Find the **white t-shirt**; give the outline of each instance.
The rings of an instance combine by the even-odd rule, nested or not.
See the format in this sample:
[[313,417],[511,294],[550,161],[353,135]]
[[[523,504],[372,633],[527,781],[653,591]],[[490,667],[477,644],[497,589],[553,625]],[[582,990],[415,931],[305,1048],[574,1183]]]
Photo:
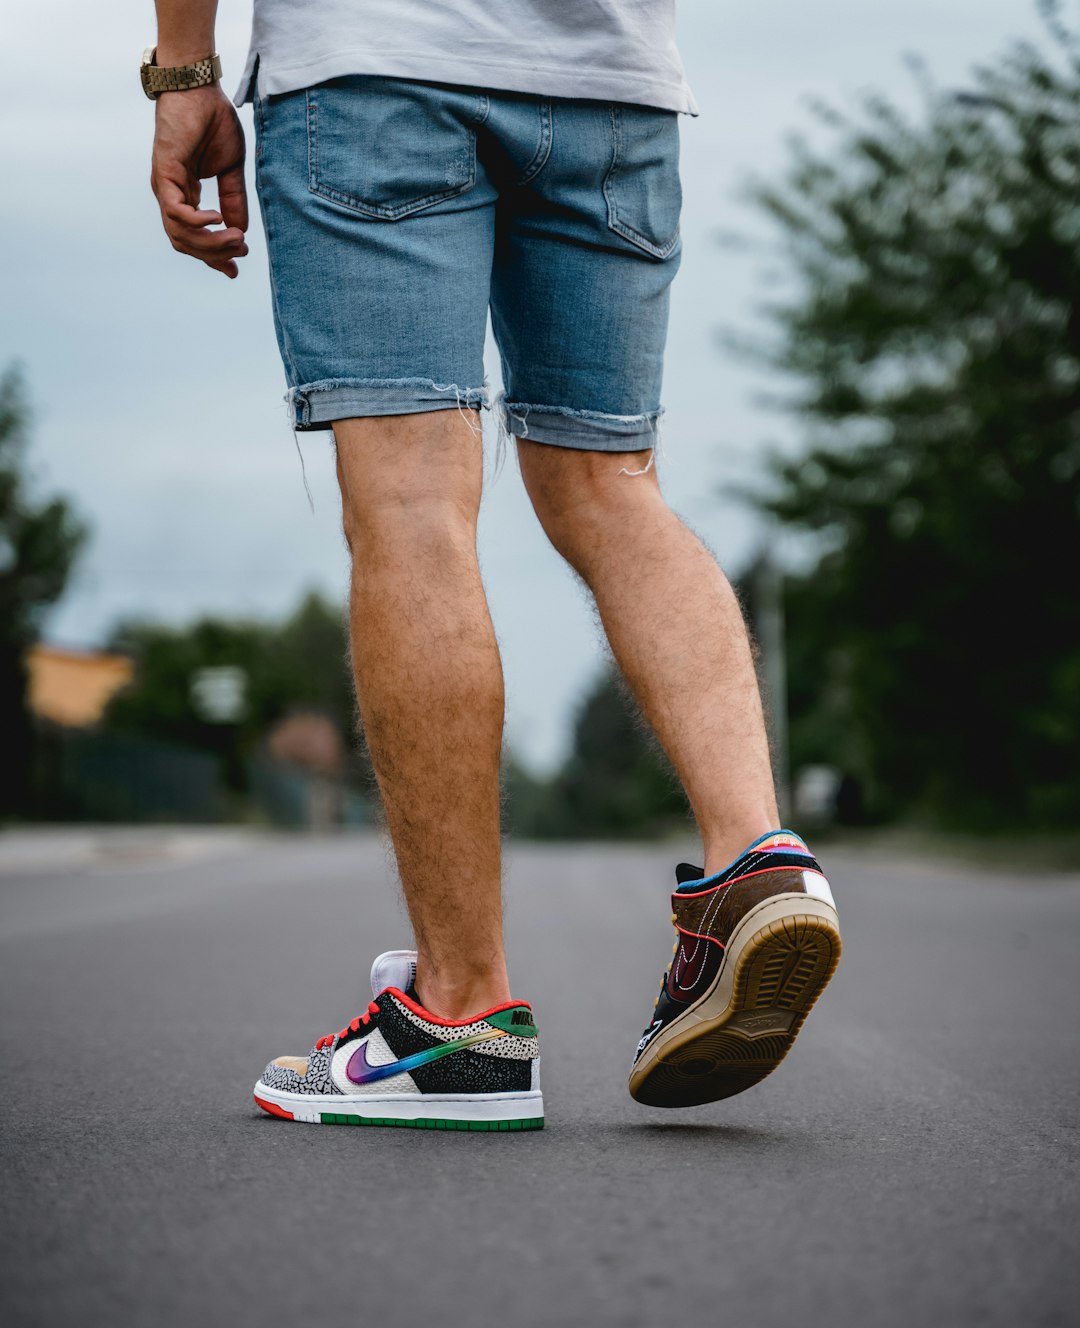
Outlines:
[[238,105],[249,99],[257,58],[260,95],[288,92],[348,74],[371,74],[522,92],[545,96],[613,100],[696,114],[697,108],[685,77],[675,41],[675,0],[305,0],[254,0],[253,36],[247,66],[235,100]]

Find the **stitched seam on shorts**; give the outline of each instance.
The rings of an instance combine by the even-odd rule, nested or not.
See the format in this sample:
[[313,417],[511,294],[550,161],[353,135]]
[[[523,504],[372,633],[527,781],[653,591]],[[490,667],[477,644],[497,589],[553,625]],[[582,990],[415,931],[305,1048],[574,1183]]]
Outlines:
[[635,228],[620,220],[613,186],[618,175],[621,162],[622,140],[622,114],[619,105],[613,102],[610,107],[614,144],[613,159],[603,182],[603,192],[608,205],[608,219],[609,227],[624,238],[637,245],[656,258],[665,259],[673,253],[680,239],[681,223],[677,225],[671,238],[665,245],[658,245]]
[[317,111],[312,98],[305,96],[307,136],[308,162],[308,185],[309,191],[317,177],[318,169],[318,138]]
[[490,98],[488,94],[480,93],[477,98],[477,110],[472,122],[474,126],[478,127],[485,124],[490,113]]
[[417,401],[444,401],[459,408],[487,409],[490,404],[486,382],[478,386],[462,387],[455,383],[441,383],[429,378],[412,377],[408,378],[337,378],[311,381],[289,388],[285,398],[295,410],[299,405],[306,420],[311,411],[311,398],[326,394],[354,393],[359,400],[369,390],[379,391],[394,390]]
[[663,406],[654,411],[626,415],[560,406],[542,405],[507,400],[504,396],[499,403],[511,414],[522,411],[539,415],[555,415],[569,418],[602,421],[611,421],[629,424],[646,424],[659,418],[664,414]]
[[280,300],[273,259],[273,226],[271,222],[268,191],[262,185],[261,180],[266,170],[266,141],[268,124],[265,107],[256,99],[255,112],[260,121],[256,162],[257,195],[260,201],[266,244],[272,304],[277,324],[281,331],[281,338],[288,377],[296,378],[295,363],[286,326],[281,314]]
[[295,393],[334,390],[342,388],[365,387],[410,387],[423,386],[433,390],[450,394],[457,392],[464,394],[481,394],[485,391],[482,385],[474,388],[461,389],[452,384],[440,384],[432,379],[423,377],[389,378],[372,378],[341,377],[314,381],[296,385],[291,391]]
[[520,187],[528,183],[538,175],[549,159],[553,141],[552,107],[550,102],[545,100],[540,103],[541,137],[534,157],[516,183]]
[[470,143],[469,177],[463,184],[394,206],[387,206],[370,203],[353,194],[345,193],[319,181],[318,174],[318,109],[314,95],[309,94],[307,102],[308,148],[308,190],[315,195],[324,198],[361,215],[374,219],[395,220],[466,192],[476,184],[476,136],[473,127],[464,127]]

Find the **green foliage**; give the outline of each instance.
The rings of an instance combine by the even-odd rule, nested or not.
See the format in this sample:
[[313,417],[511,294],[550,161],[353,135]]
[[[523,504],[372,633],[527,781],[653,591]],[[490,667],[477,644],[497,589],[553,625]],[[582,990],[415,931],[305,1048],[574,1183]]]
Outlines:
[[572,753],[551,782],[537,783],[512,762],[508,770],[507,787],[510,827],[518,834],[549,838],[579,838],[611,836],[644,838],[672,828],[685,828],[688,811],[684,796],[657,747],[638,720],[612,670],[605,671],[582,703],[575,725]]
[[26,811],[33,732],[26,709],[25,652],[36,640],[43,611],[60,599],[77,555],[86,538],[86,530],[66,501],[56,497],[39,502],[31,495],[27,467],[29,412],[21,375],[11,367],[0,378],[0,731],[4,736],[3,761],[0,765],[0,812]]
[[[347,658],[347,638],[341,612],[314,594],[307,595],[290,617],[280,624],[205,618],[184,629],[149,623],[128,623],[116,631],[111,646],[132,655],[137,664],[135,684],[114,698],[105,717],[110,729],[215,752],[225,761],[227,777],[234,786],[244,783],[244,762],[272,726],[292,710],[308,708],[327,714],[347,740],[357,729],[351,675]],[[198,669],[224,666],[241,667],[247,678],[245,712],[237,724],[209,724],[199,714],[192,700],[191,679]],[[351,773],[355,782],[366,783],[368,766],[362,750],[353,755]]]
[[798,459],[772,456],[772,487],[756,501],[782,522],[818,534],[823,552],[812,574],[793,583],[789,595],[794,753],[804,759],[833,759],[858,777],[879,814],[926,811],[940,820],[971,825],[1063,825],[1075,821],[1080,800],[1080,599],[1075,586],[1080,525],[1080,52],[1047,5],[1048,51],[1017,43],[995,67],[976,70],[973,93],[943,94],[922,78],[923,114],[911,120],[882,98],[866,97],[851,116],[826,112],[836,140],[827,154],[797,141],[785,180],[755,188],[756,201],[780,228],[797,282],[794,296],[767,309],[775,334],[765,359],[796,385],[791,407],[805,427],[807,447]]

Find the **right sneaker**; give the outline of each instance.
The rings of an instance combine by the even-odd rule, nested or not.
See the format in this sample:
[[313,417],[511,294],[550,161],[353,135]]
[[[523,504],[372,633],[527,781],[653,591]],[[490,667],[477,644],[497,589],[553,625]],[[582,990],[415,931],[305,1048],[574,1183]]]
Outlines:
[[678,932],[672,962],[664,976],[651,1021],[639,1043],[628,1086],[632,1096],[642,1104],[665,1107],[700,1105],[742,1092],[770,1074],[787,1054],[806,1017],[838,966],[841,944],[837,914],[829,884],[803,840],[787,830],[763,836],[725,870],[706,879],[702,869],[685,863],[677,867],[672,918]]
[[446,1130],[513,1131],[541,1129],[545,1120],[539,1081],[539,1039],[530,1005],[514,1000],[458,1021],[445,1020],[425,1009],[415,998],[415,951],[391,951],[377,957],[371,971],[373,998],[366,1011],[337,1033],[320,1038],[307,1058],[281,1057],[269,1063],[254,1088],[255,1103],[264,1111],[280,1118],[310,1123],[395,1126]]

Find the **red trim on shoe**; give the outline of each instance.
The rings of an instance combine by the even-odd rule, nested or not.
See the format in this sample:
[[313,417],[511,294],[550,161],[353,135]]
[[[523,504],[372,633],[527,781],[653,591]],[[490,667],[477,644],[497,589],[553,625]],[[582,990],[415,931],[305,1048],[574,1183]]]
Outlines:
[[358,1033],[362,1027],[370,1026],[373,1015],[377,1015],[379,1011],[378,1004],[374,1000],[369,1003],[367,1011],[361,1016],[357,1016],[337,1034],[325,1035],[319,1038],[315,1045],[315,1050],[320,1050],[333,1044],[335,1040],[344,1040],[350,1033]]
[[517,1000],[510,1000],[481,1012],[459,1020],[450,1020],[440,1017],[419,1004],[399,989],[391,987],[386,990],[414,1013],[430,1022],[447,1027],[458,1027],[465,1026],[486,1018],[492,1014],[521,1007],[531,1010],[531,1006],[528,1002]]
[[262,1099],[256,1095],[253,1095],[257,1105],[266,1112],[271,1115],[290,1120],[294,1120],[293,1114],[276,1104]]
[[681,890],[672,892],[672,901],[683,900],[689,897],[699,897],[719,890],[726,889],[732,885],[759,875],[782,871],[799,871],[810,872],[827,879],[822,871],[810,868],[770,866],[750,872],[701,891],[693,891]]

